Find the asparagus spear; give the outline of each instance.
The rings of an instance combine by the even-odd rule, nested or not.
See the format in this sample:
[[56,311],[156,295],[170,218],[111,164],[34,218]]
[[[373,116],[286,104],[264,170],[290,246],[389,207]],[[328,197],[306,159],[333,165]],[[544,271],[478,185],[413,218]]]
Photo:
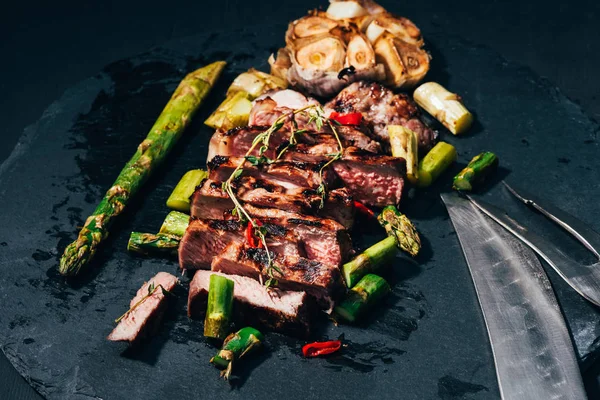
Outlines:
[[181,237],[162,234],[152,234],[148,233],[132,232],[129,239],[127,249],[130,251],[144,255],[177,255],[179,245]]
[[418,172],[418,181],[417,185],[420,187],[427,187],[440,176],[442,172],[446,170],[456,159],[457,155],[455,148],[451,145],[445,142],[440,142],[436,144],[424,158],[420,160]]
[[454,177],[453,184],[453,189],[460,191],[471,191],[473,187],[480,184],[491,174],[496,170],[499,162],[498,158],[494,153],[488,152],[483,152],[472,159],[466,167],[459,174]]
[[268,90],[277,89],[285,89],[288,85],[286,80],[280,78],[251,68],[247,71],[237,76],[232,83],[227,91],[227,95],[241,91],[246,92],[251,100],[256,98]]
[[342,268],[344,277],[348,288],[354,287],[359,280],[369,273],[376,272],[384,265],[393,258],[397,250],[395,237],[390,236],[385,239],[373,245],[364,251],[348,263],[344,264]]
[[226,380],[230,377],[234,361],[238,360],[247,354],[255,350],[262,345],[264,338],[261,332],[251,327],[246,327],[230,335],[224,341],[222,349],[210,360],[211,363],[224,370],[221,374]]
[[190,216],[184,213],[176,211],[171,211],[167,216],[164,221],[160,229],[159,233],[178,237],[183,237],[189,223]]
[[378,217],[378,220],[381,226],[384,227],[388,235],[395,238],[397,246],[402,250],[408,253],[413,257],[417,255],[421,247],[421,243],[419,235],[415,227],[409,219],[394,206],[391,205],[384,208]]
[[228,95],[221,105],[209,116],[205,122],[205,124],[214,129],[219,129],[228,130],[240,126],[245,126],[248,124],[249,116],[252,106],[248,93],[240,91]]
[[407,178],[411,183],[416,184],[418,180],[418,142],[416,133],[411,130],[400,125],[388,125],[388,134],[389,134],[391,150],[394,157],[404,158],[406,162]]
[[70,276],[77,275],[80,271],[93,257],[101,241],[106,238],[115,217],[119,215],[155,169],[160,165],[191,121],[191,117],[200,106],[224,68],[225,62],[220,61],[201,68],[189,74],[183,79],[145,139],[138,147],[137,151],[127,163],[115,181],[93,213],[86,221],[76,241],[67,246],[60,261],[59,272],[63,275]]
[[366,274],[349,292],[345,299],[338,305],[334,309],[334,313],[342,319],[348,322],[353,323],[371,307],[374,305],[390,291],[390,286],[384,279],[374,274]]
[[224,339],[229,332],[233,303],[233,299],[234,281],[228,279],[222,276],[216,275],[211,275],[210,277],[207,310],[204,325],[204,336],[219,339]]
[[208,175],[206,171],[199,169],[187,171],[176,186],[166,202],[167,207],[181,212],[190,213],[190,199],[196,188]]
[[416,103],[437,119],[454,134],[457,135],[462,133],[469,129],[473,121],[473,116],[462,104],[460,96],[450,92],[436,82],[427,82],[418,87],[414,92],[413,96]]
[[248,124],[249,115],[252,107],[251,100],[253,100],[265,92],[272,89],[285,89],[288,82],[277,77],[250,68],[248,71],[241,74],[235,79],[228,89],[226,98],[220,105],[208,118],[205,122],[205,124],[215,129],[220,129],[227,130],[239,126],[244,126]]

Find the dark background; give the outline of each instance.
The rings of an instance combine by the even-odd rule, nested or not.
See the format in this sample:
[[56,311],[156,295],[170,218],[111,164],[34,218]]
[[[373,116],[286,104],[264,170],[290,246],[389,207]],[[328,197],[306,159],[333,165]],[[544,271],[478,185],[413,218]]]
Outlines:
[[[48,105],[73,84],[98,72],[110,62],[139,53],[169,40],[206,31],[235,28],[241,25],[259,27],[275,22],[283,22],[300,17],[310,8],[327,5],[325,1],[232,1],[205,2],[197,0],[188,2],[147,0],[65,1],[50,2],[34,0],[20,4],[12,4],[0,14],[0,122],[0,163],[8,156],[25,127],[36,121]],[[426,38],[428,31],[444,31],[492,48],[508,59],[529,67],[552,82],[596,120],[600,119],[600,27],[597,22],[600,17],[600,2],[592,0],[573,0],[556,4],[543,0],[517,1],[422,0],[417,2],[398,2],[381,0],[381,4],[393,12],[410,18],[421,28]],[[37,395],[0,354],[0,399],[39,399]],[[584,374],[590,399],[600,397],[600,364]]]

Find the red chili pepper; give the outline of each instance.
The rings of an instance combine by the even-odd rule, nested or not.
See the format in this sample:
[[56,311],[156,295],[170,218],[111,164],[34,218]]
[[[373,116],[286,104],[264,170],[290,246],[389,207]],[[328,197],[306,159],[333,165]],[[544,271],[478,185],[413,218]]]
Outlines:
[[[256,236],[254,232],[254,228],[251,221],[249,221],[245,232],[246,240],[248,243],[250,247],[259,248],[263,248],[263,244],[261,240]],[[262,224],[259,220],[255,220],[256,225],[260,227]]]
[[373,211],[363,204],[357,201],[354,201],[354,206],[359,212],[368,216],[371,218],[373,218],[375,217],[375,213]]
[[336,341],[316,342],[307,344],[302,347],[302,352],[305,357],[313,357],[330,354],[340,350],[342,344],[340,340],[334,340]]
[[359,125],[361,122],[363,117],[360,112],[346,113],[338,113],[334,111],[330,114],[329,118],[338,122],[343,125]]

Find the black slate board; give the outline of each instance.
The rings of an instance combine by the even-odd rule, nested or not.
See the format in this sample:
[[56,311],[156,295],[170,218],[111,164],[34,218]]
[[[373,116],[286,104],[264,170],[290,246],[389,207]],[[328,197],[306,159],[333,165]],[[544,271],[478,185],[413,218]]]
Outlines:
[[[485,329],[470,278],[452,228],[438,197],[440,187],[419,193],[403,205],[424,236],[424,249],[418,264],[399,257],[393,271],[394,290],[382,311],[374,313],[362,327],[326,326],[320,336],[334,338],[343,334],[349,345],[341,354],[325,359],[304,360],[299,355],[302,342],[279,335],[268,334],[266,351],[238,370],[241,376],[230,389],[207,362],[214,351],[201,337],[201,323],[186,319],[184,290],[159,335],[150,341],[141,352],[130,354],[121,345],[107,342],[105,338],[139,286],[159,270],[176,271],[176,262],[132,257],[124,250],[129,231],[156,231],[167,211],[163,204],[173,186],[186,169],[203,166],[210,132],[200,123],[222,98],[225,88],[236,74],[251,66],[265,68],[267,55],[282,42],[283,25],[254,32],[215,33],[178,40],[144,54],[108,65],[100,75],[79,83],[49,107],[37,123],[28,128],[10,158],[0,168],[0,267],[3,279],[0,285],[0,342],[7,357],[35,388],[47,398],[157,399],[176,394],[178,398],[345,398],[416,399],[499,398],[494,369]],[[552,199],[558,205],[600,229],[596,199],[600,192],[595,179],[598,127],[556,89],[527,70],[504,61],[492,51],[441,33],[426,35],[434,60],[430,77],[462,95],[479,120],[471,134],[459,139],[446,134],[443,139],[457,145],[462,165],[483,148],[497,152],[502,161],[502,175]],[[221,57],[230,61],[228,71],[163,170],[151,180],[138,200],[115,226],[112,235],[98,256],[91,272],[74,282],[65,282],[55,271],[58,257],[149,128],[185,72]],[[572,333],[582,365],[590,363],[598,346],[600,314],[549,272]],[[359,246],[377,240],[377,229],[360,224]]]

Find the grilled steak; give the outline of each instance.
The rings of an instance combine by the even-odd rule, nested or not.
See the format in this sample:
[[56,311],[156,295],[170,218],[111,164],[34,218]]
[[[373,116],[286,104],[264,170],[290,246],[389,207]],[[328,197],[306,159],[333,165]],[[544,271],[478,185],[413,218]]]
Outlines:
[[203,318],[206,311],[206,305],[208,294],[210,276],[214,274],[224,276],[234,281],[234,320],[253,326],[261,326],[274,331],[292,334],[296,336],[305,336],[309,335],[314,306],[312,299],[305,292],[291,291],[285,291],[277,289],[268,289],[255,280],[245,277],[234,275],[229,275],[208,271],[197,271],[190,283],[188,301],[188,316],[192,318]]
[[333,169],[342,183],[355,200],[367,205],[381,207],[393,204],[399,204],[403,192],[406,163],[404,159],[380,155],[371,155],[354,148],[348,148],[341,159],[333,163]]
[[[130,309],[133,308],[118,324],[108,336],[108,340],[113,341],[126,341],[131,344],[135,344],[145,337],[152,335],[159,326],[166,308],[168,299],[159,286],[170,292],[176,285],[178,281],[176,277],[165,272],[160,272],[143,285],[138,291],[136,295],[130,302]],[[148,288],[152,285],[157,289],[153,290]],[[144,298],[143,302],[139,303]],[[150,291],[152,294],[148,295]]]
[[[315,260],[309,260],[305,258],[272,254],[274,265],[281,270],[281,274],[275,273],[279,288],[286,290],[298,290],[305,291],[315,297],[322,308],[327,309],[331,308],[333,298],[342,291],[343,285],[340,270],[335,266],[326,266]],[[257,280],[268,280],[267,268],[269,264],[266,250],[237,244],[232,244],[226,248],[224,252],[214,258],[212,263],[211,270],[225,273],[252,277]]]
[[[321,165],[317,163],[310,163],[301,161],[289,160],[281,160],[270,164],[266,164],[255,166],[248,162],[244,163],[244,175],[264,180],[268,180],[275,184],[288,188],[316,188],[321,184],[321,177],[319,173]],[[216,156],[208,163],[209,173],[209,179],[218,182],[223,182],[227,180],[243,159],[240,157],[234,157]],[[329,169],[323,172],[323,180],[326,185],[332,185],[335,179],[335,175]]]
[[[354,219],[352,204],[352,199],[345,189],[336,189],[329,192],[323,209],[320,209],[321,196],[314,190],[300,188],[288,189],[265,180],[242,176],[231,185],[237,197],[241,202],[260,207],[274,208],[304,214],[321,216],[334,219],[348,229],[352,226]],[[223,219],[230,215],[234,205],[228,195],[222,191],[221,184],[208,179],[195,191],[191,199],[191,217],[202,219]]]
[[377,139],[384,143],[389,143],[389,139],[386,126],[392,124],[402,125],[412,130],[419,136],[419,151],[426,152],[433,146],[437,134],[419,119],[420,112],[415,103],[405,94],[395,94],[380,84],[361,81],[352,84],[345,88],[333,99],[325,105],[326,114],[335,111],[340,113],[361,112],[366,122],[372,125],[374,133]]
[[[209,269],[214,256],[220,254],[229,245],[233,243],[243,243],[245,239],[244,234],[245,226],[234,220],[205,220],[192,219],[180,243],[178,252],[180,268],[185,269]],[[286,256],[294,256],[299,257],[305,255],[295,234],[282,227],[267,222],[263,223],[267,231],[267,244],[272,252]]]
[[[238,127],[228,131],[216,131],[210,141],[207,161],[212,160],[216,155],[244,157],[250,148],[255,137],[269,128],[265,126]],[[301,144],[318,146],[319,151],[315,148],[312,152],[318,154],[330,154],[338,151],[339,145],[337,140],[331,131],[328,129],[321,132],[309,131],[294,134],[296,141]],[[354,127],[348,126],[337,126],[336,131],[345,147],[351,146],[375,153],[381,153],[381,145],[370,137]],[[283,128],[271,134],[269,142],[269,150],[265,151],[265,156],[275,160],[282,150],[289,142],[292,131],[288,128]],[[259,145],[251,155],[258,155]]]
[[[340,185],[346,188],[348,194],[355,200],[368,205],[381,207],[387,205],[399,203],[404,185],[404,178],[406,170],[406,164],[404,159],[372,154],[353,147],[347,147],[344,151],[341,159],[333,163],[331,168],[337,175]],[[308,163],[321,163],[328,159],[321,155],[312,154],[302,146],[298,146],[294,151],[290,151],[283,157],[287,160],[301,160]]]
[[244,208],[253,218],[256,218],[264,224],[271,224],[286,228],[294,233],[303,247],[307,258],[311,260],[316,260],[328,266],[340,266],[351,254],[351,241],[349,235],[344,226],[331,219],[326,219],[274,209],[259,208],[247,204]]

